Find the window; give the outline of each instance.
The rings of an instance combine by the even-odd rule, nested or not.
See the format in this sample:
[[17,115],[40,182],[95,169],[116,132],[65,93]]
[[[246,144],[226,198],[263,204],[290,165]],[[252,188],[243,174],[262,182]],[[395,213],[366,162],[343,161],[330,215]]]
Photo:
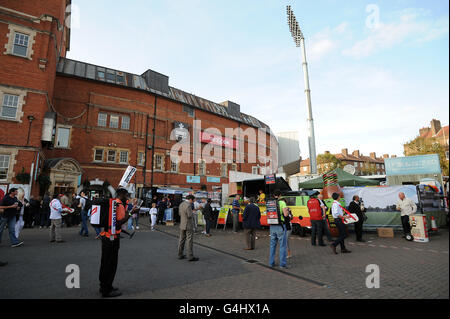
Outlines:
[[23,57],[27,57],[28,46],[29,42],[29,35],[23,34],[24,33],[15,32],[14,42],[13,49],[13,54],[18,55]]
[[306,167],[303,167],[303,171],[306,172],[307,172],[308,168],[309,167],[304,166]]
[[258,167],[257,166],[253,166],[252,169],[252,174],[253,174],[257,175],[258,173]]
[[174,173],[178,173],[178,162],[175,162],[171,161],[171,172]]
[[124,164],[128,164],[128,151],[120,151],[119,162],[119,163]]
[[446,151],[445,154],[446,160],[449,160],[449,151]]
[[6,155],[0,154],[0,180],[6,180],[8,175],[9,165],[10,159],[10,155]]
[[125,80],[123,75],[117,75],[117,84],[125,84]]
[[124,130],[129,130],[130,128],[130,117],[128,116],[122,116],[121,128]]
[[265,175],[266,173],[266,168],[265,167],[261,167],[260,170],[260,175]]
[[139,152],[138,155],[138,165],[140,166],[144,166],[145,162],[145,154],[143,152]]
[[107,126],[107,114],[105,113],[99,113],[98,116],[98,126],[105,127]]
[[116,151],[114,150],[108,150],[108,152],[107,161],[111,163],[115,163],[116,161]]
[[108,72],[107,74],[106,72],[106,78],[107,82],[110,82],[115,83],[116,79],[116,77],[114,73],[112,73]]
[[162,171],[163,169],[163,155],[157,154],[155,155],[154,164],[154,170]]
[[119,116],[115,115],[111,115],[110,118],[110,122],[109,124],[110,128],[118,128],[119,126]]
[[95,149],[94,154],[94,161],[99,162],[103,162],[103,149]]
[[231,167],[232,172],[233,171],[237,171],[237,164],[232,164]]
[[104,81],[105,79],[105,72],[101,71],[98,71],[97,74],[97,79],[100,80]]
[[187,113],[189,117],[194,117],[195,113],[194,115],[194,108],[190,106],[184,105],[183,106],[183,112],[186,112]]
[[202,176],[206,175],[206,161],[204,160],[199,160],[198,167],[198,175]]
[[353,163],[355,168],[359,167],[358,166],[358,162],[355,162]]
[[70,144],[70,128],[64,127],[59,127],[57,128],[56,141],[56,147],[63,148],[68,148]]
[[1,116],[3,117],[12,118],[16,118],[19,96],[15,95],[8,94],[4,94],[2,104]]
[[229,178],[228,177],[228,167],[227,163],[221,163],[221,177]]

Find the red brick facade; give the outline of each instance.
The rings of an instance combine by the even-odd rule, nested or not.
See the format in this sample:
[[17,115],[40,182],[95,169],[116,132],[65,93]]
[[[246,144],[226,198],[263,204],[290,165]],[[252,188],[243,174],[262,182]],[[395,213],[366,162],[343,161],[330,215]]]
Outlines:
[[[180,163],[177,172],[171,172],[171,161],[168,152],[176,142],[169,138],[176,121],[189,124],[192,139],[199,139],[193,132],[194,120],[201,120],[202,129],[213,127],[219,129],[223,136],[226,128],[256,129],[261,126],[248,125],[234,117],[218,113],[218,111],[194,106],[194,114],[191,118],[183,107],[192,105],[157,91],[91,79],[75,70],[71,73],[66,68],[72,61],[64,59],[69,43],[69,29],[64,26],[66,7],[71,1],[47,0],[45,7],[22,2],[1,0],[0,5],[0,99],[5,94],[17,96],[24,95],[23,104],[17,107],[17,119],[11,119],[0,116],[0,155],[9,155],[10,164],[2,179],[0,170],[0,186],[18,182],[15,177],[24,168],[25,172],[30,172],[32,164],[40,170],[33,173],[31,184],[33,194],[39,194],[40,188],[35,178],[38,174],[49,175],[53,183],[49,190],[56,191],[55,186],[62,186],[66,181],[76,187],[85,181],[107,181],[115,188],[128,165],[137,167],[137,172],[132,181],[137,187],[150,186],[152,181],[152,153],[162,159],[153,175],[153,186],[176,186],[197,189],[206,184],[208,190],[228,182],[228,178],[222,175],[225,164],[229,172],[235,164],[236,171],[252,173],[252,168],[263,163],[248,163],[248,157],[254,153],[246,137],[237,142],[244,145],[244,163],[225,163],[225,147],[217,163],[207,164],[199,183],[187,183],[187,176],[199,176],[199,165],[195,163]],[[33,51],[30,58],[14,56],[6,53],[11,24],[20,26],[20,30],[30,30],[28,49]],[[48,111],[56,114],[52,147],[42,142],[44,117]],[[269,148],[271,144],[276,148],[276,140],[273,135],[266,133],[266,155],[277,156]],[[34,22],[44,14],[58,18],[51,21]],[[51,159],[67,158],[74,160],[65,166]],[[72,169],[73,176],[65,181],[65,168]],[[66,142],[57,135],[69,134],[68,145],[57,145]],[[145,158],[145,151],[147,156],[146,174],[143,165],[137,160]],[[208,182],[207,177],[220,178],[220,183]],[[153,122],[156,121],[153,151],[148,148],[153,145]],[[59,50],[61,42],[61,56],[55,49],[55,39]],[[88,68],[92,66],[79,62],[77,66]],[[75,181],[76,172],[83,174]],[[189,149],[193,152],[193,143],[191,139]],[[44,160],[53,165],[44,167]],[[153,114],[156,100],[156,120]],[[132,75],[126,74],[127,84]],[[30,127],[29,115],[34,117]],[[6,110],[6,102],[0,100]],[[197,101],[203,99],[189,96]],[[233,159],[238,157],[235,149]],[[117,127],[113,127],[117,119]],[[205,101],[209,105],[213,102]]]

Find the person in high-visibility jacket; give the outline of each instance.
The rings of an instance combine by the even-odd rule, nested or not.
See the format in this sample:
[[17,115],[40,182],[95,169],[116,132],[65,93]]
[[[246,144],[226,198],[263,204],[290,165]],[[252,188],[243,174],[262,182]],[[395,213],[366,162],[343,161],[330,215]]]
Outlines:
[[112,286],[116,273],[118,261],[118,253],[120,246],[120,240],[121,226],[127,223],[132,213],[133,212],[127,212],[125,207],[127,200],[128,192],[125,188],[121,188],[116,191],[117,196],[116,200],[117,204],[116,209],[116,217],[115,234],[112,234],[111,229],[111,218],[109,221],[109,226],[100,234],[102,242],[102,253],[100,270],[99,274],[100,288],[100,292],[104,298],[108,298],[120,296],[121,294],[118,289]]

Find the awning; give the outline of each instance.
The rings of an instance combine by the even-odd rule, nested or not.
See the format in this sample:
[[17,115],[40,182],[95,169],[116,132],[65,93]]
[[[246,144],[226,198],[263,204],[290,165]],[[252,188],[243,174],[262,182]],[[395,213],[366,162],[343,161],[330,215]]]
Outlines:
[[186,194],[193,193],[193,191],[192,189],[184,188],[175,188],[163,187],[157,189],[157,193],[166,194],[177,194],[182,195]]

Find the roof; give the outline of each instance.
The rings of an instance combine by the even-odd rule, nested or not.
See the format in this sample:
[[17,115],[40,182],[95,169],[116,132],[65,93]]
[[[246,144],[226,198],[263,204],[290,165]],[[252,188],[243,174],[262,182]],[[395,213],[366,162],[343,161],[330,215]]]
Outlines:
[[[379,182],[377,181],[367,179],[352,175],[339,168],[338,168],[330,172],[335,172],[338,177],[338,182],[340,186],[362,186],[379,185]],[[299,189],[318,189],[324,187],[323,181],[323,177],[321,175],[320,177],[303,182],[299,184]]]
[[[268,132],[273,134],[269,126],[252,116],[240,112],[237,114],[225,106],[194,95],[173,87],[168,86],[168,91],[164,92],[161,90],[150,87],[146,79],[149,71],[163,78],[169,78],[161,74],[150,70],[141,75],[138,75],[78,61],[65,58],[60,58],[57,67],[57,73],[86,79],[145,91],[171,99],[186,105],[222,116],[256,128],[266,128]],[[99,77],[99,72],[103,72],[103,76]],[[108,75],[113,75],[109,80]]]

